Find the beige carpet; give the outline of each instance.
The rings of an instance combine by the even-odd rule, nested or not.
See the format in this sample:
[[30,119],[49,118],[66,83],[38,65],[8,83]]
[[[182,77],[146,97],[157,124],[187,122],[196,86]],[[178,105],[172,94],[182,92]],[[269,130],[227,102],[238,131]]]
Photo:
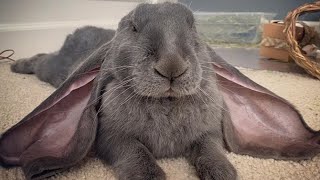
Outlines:
[[[0,63],[0,132],[2,132],[17,122],[32,110],[51,93],[54,91],[54,88],[47,84],[38,80],[35,76],[16,74],[10,72],[8,63]],[[320,81],[315,80],[301,75],[288,74],[276,72],[247,70],[243,69],[242,72],[254,80],[290,101],[299,109],[309,125],[316,130],[320,130]],[[260,159],[247,156],[236,155],[231,153],[228,157],[236,167],[239,173],[240,179],[247,180],[253,179],[257,180],[286,179],[294,180],[311,179],[320,180],[320,154],[311,160],[298,162],[284,161],[278,161],[270,159]],[[115,179],[112,171],[109,166],[104,165],[100,160],[89,156],[78,165],[65,172],[56,176],[57,179],[90,179],[94,180],[101,179]],[[198,179],[192,166],[188,165],[185,159],[167,159],[157,161],[165,171],[169,180],[177,180]],[[0,168],[0,180],[23,179],[23,174],[19,168],[15,168],[8,170]]]

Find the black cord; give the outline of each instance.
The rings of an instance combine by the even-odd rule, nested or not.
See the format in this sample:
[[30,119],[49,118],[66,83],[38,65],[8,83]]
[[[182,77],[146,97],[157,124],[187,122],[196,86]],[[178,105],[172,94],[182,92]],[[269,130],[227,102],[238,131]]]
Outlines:
[[[6,59],[12,61],[16,61],[10,57],[13,56],[14,52],[15,54],[14,50],[10,49],[6,49],[8,50],[5,50],[1,52],[0,53],[0,60],[5,60]],[[10,52],[9,55],[5,56],[3,54],[7,53],[5,52]]]

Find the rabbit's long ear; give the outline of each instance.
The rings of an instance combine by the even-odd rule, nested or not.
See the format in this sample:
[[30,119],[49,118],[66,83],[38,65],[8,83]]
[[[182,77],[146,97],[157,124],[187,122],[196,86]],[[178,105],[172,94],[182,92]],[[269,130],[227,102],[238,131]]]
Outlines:
[[96,77],[103,61],[109,45],[106,44],[96,51],[76,70],[72,74],[59,88],[33,111],[14,126],[1,135],[0,142],[0,162],[4,165],[20,165],[28,179],[35,179],[49,176],[70,166],[82,159],[88,152],[95,139],[97,125],[95,103],[96,98],[95,89],[97,85]]
[[223,125],[226,144],[230,151],[241,154],[245,154],[264,158],[287,159],[304,159],[309,158],[320,152],[320,133],[314,131],[307,126],[299,112],[287,101],[249,79],[232,66],[227,63],[220,57],[208,46],[211,57],[214,70],[216,72],[219,85],[229,112],[227,112]]

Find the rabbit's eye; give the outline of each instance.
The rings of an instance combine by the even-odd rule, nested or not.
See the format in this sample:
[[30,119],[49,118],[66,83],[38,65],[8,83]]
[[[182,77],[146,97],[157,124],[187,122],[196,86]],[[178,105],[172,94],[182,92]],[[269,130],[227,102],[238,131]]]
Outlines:
[[187,16],[186,20],[187,24],[193,29],[195,26],[195,20],[191,17],[188,18]]
[[137,29],[135,24],[133,23],[131,23],[131,29],[133,32],[137,32]]
[[194,43],[195,47],[198,49],[199,49],[200,43],[196,40]]

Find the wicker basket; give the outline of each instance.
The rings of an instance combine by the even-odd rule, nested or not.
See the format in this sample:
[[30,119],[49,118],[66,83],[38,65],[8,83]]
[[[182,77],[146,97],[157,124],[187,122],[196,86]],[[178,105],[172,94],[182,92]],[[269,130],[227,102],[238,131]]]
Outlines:
[[297,64],[303,68],[310,74],[314,76],[319,79],[320,79],[320,64],[319,64],[308,57],[305,56],[301,49],[301,48],[295,38],[295,33],[296,21],[299,15],[309,12],[311,12],[320,11],[320,1],[318,1],[313,3],[305,4],[292,11],[288,13],[287,17],[285,19],[285,32],[287,41],[289,48],[288,50],[290,55]]

